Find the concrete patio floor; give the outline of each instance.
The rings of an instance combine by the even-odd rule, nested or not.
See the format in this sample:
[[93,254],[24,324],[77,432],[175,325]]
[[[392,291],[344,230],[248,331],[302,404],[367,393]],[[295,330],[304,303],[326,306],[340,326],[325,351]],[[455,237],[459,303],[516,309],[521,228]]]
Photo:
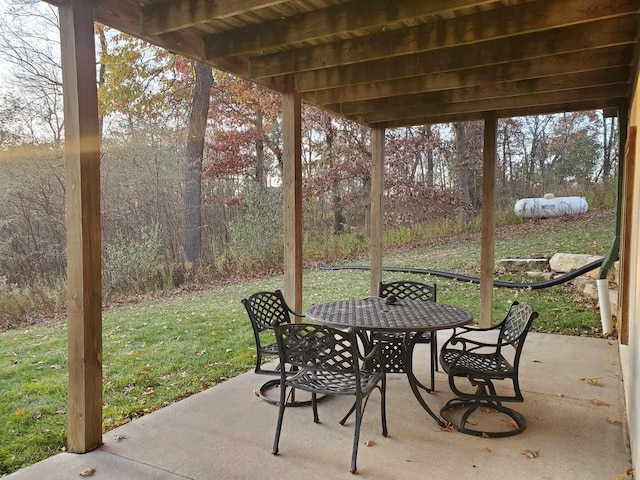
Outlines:
[[[387,397],[389,437],[381,437],[379,395],[374,392],[364,417],[358,459],[358,477],[374,479],[555,479],[613,479],[624,474],[631,465],[628,451],[621,369],[617,342],[600,339],[531,333],[524,348],[520,376],[526,402],[513,406],[527,418],[528,427],[521,435],[499,439],[489,439],[441,430],[416,402],[403,375],[389,375]],[[254,392],[268,377],[247,373],[106,433],[103,447],[84,455],[63,453],[6,477],[11,480],[40,479],[52,480],[77,479],[84,469],[95,468],[92,479],[122,480],[181,479],[350,479],[349,466],[353,434],[353,421],[341,427],[338,421],[351,404],[351,398],[330,398],[319,405],[320,424],[314,424],[310,407],[288,408],[285,413],[279,456],[270,454],[278,409],[255,397]],[[437,411],[451,395],[445,374],[437,374],[436,394],[428,395],[427,400]],[[440,339],[448,339],[448,332],[441,332]],[[364,442],[373,440],[374,446],[365,446]]]

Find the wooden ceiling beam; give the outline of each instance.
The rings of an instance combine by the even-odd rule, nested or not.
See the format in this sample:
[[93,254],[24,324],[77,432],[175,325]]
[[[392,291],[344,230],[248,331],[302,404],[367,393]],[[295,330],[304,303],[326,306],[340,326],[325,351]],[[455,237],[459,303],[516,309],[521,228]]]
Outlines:
[[433,23],[356,38],[250,58],[250,75],[255,78],[326,68],[439,49],[454,46],[485,41],[549,29],[631,14],[637,12],[637,0],[620,0],[603,6],[599,0],[544,0],[539,2],[522,4],[439,21]]
[[[179,31],[158,35],[151,35],[141,36],[138,23],[127,21],[130,19],[139,18],[141,14],[141,8],[139,4],[130,2],[126,0],[94,0],[94,17],[97,22],[116,28],[122,32],[144,40],[154,45],[165,49],[173,53],[195,60],[206,62],[205,55],[205,44],[202,37],[193,31]],[[224,58],[211,65],[215,68],[244,78],[248,78],[248,70],[246,62],[236,58]],[[259,79],[254,82],[268,88],[282,92],[284,87],[281,78],[270,78],[268,79]]]
[[365,112],[423,106],[427,107],[434,104],[456,103],[528,95],[559,91],[624,83],[628,83],[631,73],[629,65],[618,67],[578,73],[573,73],[516,81],[507,81],[439,91],[364,101],[344,103],[338,106],[330,106],[345,115],[352,115]]
[[[570,102],[562,104],[535,106],[518,109],[501,109],[492,111],[499,118],[507,118],[522,117],[536,115],[545,115],[558,113],[616,108],[624,98],[607,98],[594,100]],[[478,111],[457,114],[437,115],[428,115],[418,118],[403,120],[399,120],[367,124],[372,128],[398,128],[419,125],[474,121],[483,120],[488,111]]]
[[405,119],[419,118],[427,115],[451,115],[475,112],[482,112],[498,110],[515,110],[530,107],[567,104],[573,102],[623,97],[629,94],[629,83],[609,85],[550,92],[533,95],[529,94],[508,97],[487,99],[447,104],[422,105],[398,109],[389,109],[381,111],[373,111],[362,114],[347,116],[365,124],[374,124]]
[[307,100],[312,103],[324,105],[351,102],[413,94],[428,91],[435,91],[467,87],[508,80],[515,81],[608,68],[626,65],[633,48],[630,44],[606,48],[590,50],[500,64],[453,71],[387,81],[321,90],[308,96]]
[[302,92],[402,78],[467,68],[471,64],[475,67],[511,62],[577,51],[631,43],[638,28],[636,14],[584,24],[580,24],[538,33],[531,33],[511,38],[507,41],[500,39],[381,60],[300,73],[296,75],[298,91]]
[[410,20],[417,17],[424,18],[455,10],[493,3],[496,0],[432,0],[427,2],[423,0],[408,0],[401,2],[385,0],[354,0],[345,3],[251,26],[208,36],[206,41],[209,46],[207,56],[211,59],[222,57],[265,53],[274,48],[290,45],[299,45],[304,42],[361,31],[370,34],[382,31],[390,24]]
[[222,19],[264,8],[275,6],[287,0],[226,0],[216,1],[206,0],[184,1],[168,0],[164,2],[150,4],[143,7],[141,14],[141,29],[144,35],[158,35],[203,24],[218,19]]

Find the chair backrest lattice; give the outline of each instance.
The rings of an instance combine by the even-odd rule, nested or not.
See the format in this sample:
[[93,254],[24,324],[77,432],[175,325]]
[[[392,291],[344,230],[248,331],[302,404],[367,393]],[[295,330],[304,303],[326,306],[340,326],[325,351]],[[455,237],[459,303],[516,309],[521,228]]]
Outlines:
[[273,322],[282,323],[287,323],[290,321],[289,310],[280,289],[273,292],[258,292],[245,299],[242,301],[246,308],[253,325],[258,332],[272,329]]
[[436,284],[430,285],[418,282],[410,281],[396,281],[392,282],[379,284],[378,296],[385,298],[391,295],[395,296],[398,299],[406,299],[428,301],[436,302]]
[[517,351],[521,345],[522,341],[529,329],[532,322],[538,315],[530,304],[524,303],[513,302],[508,311],[501,325],[499,340],[499,344],[504,345],[512,345]]
[[359,369],[356,337],[354,331],[344,331],[321,325],[303,324],[282,324],[275,327],[278,345],[282,361],[300,368],[336,372],[350,372],[357,373]]

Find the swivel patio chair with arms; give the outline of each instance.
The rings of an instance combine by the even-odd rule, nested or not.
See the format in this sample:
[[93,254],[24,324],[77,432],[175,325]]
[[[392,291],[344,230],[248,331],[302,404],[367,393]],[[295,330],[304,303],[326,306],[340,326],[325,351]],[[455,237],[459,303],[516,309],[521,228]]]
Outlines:
[[[357,470],[356,462],[362,416],[366,407],[369,397],[373,390],[379,389],[381,393],[382,436],[387,436],[386,413],[385,402],[386,382],[384,370],[368,371],[360,366],[370,364],[372,359],[378,355],[379,347],[372,348],[366,356],[360,352],[356,332],[352,329],[345,331],[322,325],[308,324],[274,324],[279,353],[281,377],[279,411],[272,454],[278,454],[280,437],[284,412],[289,403],[286,398],[286,389],[301,390],[311,393],[314,423],[319,423],[317,405],[318,395],[354,396],[356,417],[350,470],[353,474]],[[287,368],[294,374],[286,374]],[[344,424],[347,415],[339,423]]]
[[[382,343],[381,354],[387,373],[406,373],[407,369],[405,363],[405,334],[401,333],[374,331],[370,337],[373,344]],[[436,284],[430,285],[413,281],[395,281],[390,283],[379,283],[378,296],[384,298],[406,299],[437,302],[437,289]],[[437,370],[437,336],[435,331],[422,333],[415,343],[430,344],[429,368],[431,377],[430,384],[432,392],[435,388],[434,370]]]
[[[452,336],[443,346],[440,355],[440,362],[449,379],[449,384],[456,397],[448,401],[440,412],[441,416],[455,408],[466,407],[458,425],[448,422],[462,433],[488,437],[502,437],[514,435],[523,431],[526,427],[526,420],[520,413],[504,406],[502,402],[524,402],[519,383],[519,363],[525,340],[533,321],[538,315],[529,304],[513,302],[502,322],[491,328],[457,327]],[[479,408],[488,411],[496,411],[506,415],[512,419],[507,423],[515,427],[511,430],[487,431],[481,428],[470,428],[478,423],[468,417]],[[495,381],[509,380],[514,394],[497,394]],[[466,378],[475,389],[471,392],[465,392],[456,386],[456,378]],[[488,342],[481,338],[473,338],[473,333],[494,332],[497,336],[495,343]],[[515,350],[512,355],[507,355],[506,349],[510,346]]]
[[[290,323],[291,317],[304,318],[304,315],[295,312],[289,308],[280,289],[273,291],[263,291],[255,293],[242,301],[249,317],[254,335],[256,350],[256,358],[255,373],[265,375],[280,376],[279,367],[266,369],[263,365],[263,357],[278,357],[278,352],[272,324],[275,322],[280,323]],[[259,388],[259,394],[262,399],[273,405],[279,402],[268,396],[267,391],[280,385],[280,378],[267,381]],[[311,401],[296,402],[294,397],[292,401],[297,405],[309,405]]]

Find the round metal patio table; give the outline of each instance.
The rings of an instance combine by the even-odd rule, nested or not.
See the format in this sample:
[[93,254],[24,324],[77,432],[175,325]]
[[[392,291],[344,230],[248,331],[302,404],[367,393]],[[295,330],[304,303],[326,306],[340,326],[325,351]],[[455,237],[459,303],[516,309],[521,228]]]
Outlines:
[[412,364],[413,350],[419,337],[419,333],[451,328],[471,323],[473,319],[472,313],[461,307],[435,302],[405,299],[398,300],[391,304],[386,304],[382,297],[369,297],[361,299],[342,300],[323,303],[310,307],[306,313],[307,319],[337,328],[352,328],[369,331],[400,332],[405,333],[405,361],[407,377],[414,396],[426,412],[442,426],[444,421],[430,409],[419,389],[431,391],[427,388],[421,385],[413,372]]

